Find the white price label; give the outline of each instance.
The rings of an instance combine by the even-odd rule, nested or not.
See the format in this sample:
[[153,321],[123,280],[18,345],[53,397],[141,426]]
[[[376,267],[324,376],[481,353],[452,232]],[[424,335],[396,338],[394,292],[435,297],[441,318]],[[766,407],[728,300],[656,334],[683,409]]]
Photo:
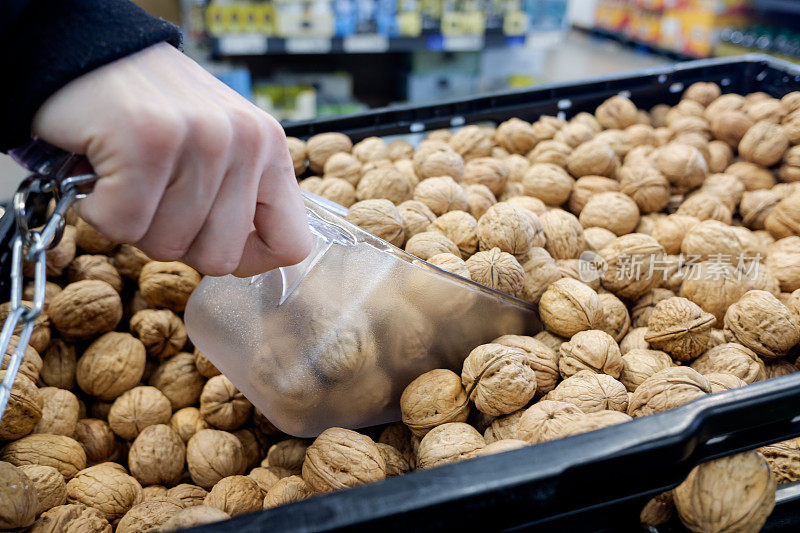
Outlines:
[[332,42],[330,38],[310,38],[288,38],[285,42],[287,52],[293,54],[319,54],[330,53],[332,46]]
[[448,51],[478,51],[483,49],[484,43],[484,37],[481,35],[455,35],[451,36],[443,36],[443,50]]
[[378,53],[388,51],[390,43],[388,36],[376,34],[361,34],[359,35],[353,35],[345,37],[343,41],[343,47],[346,53]]
[[237,34],[223,36],[219,38],[219,51],[221,55],[259,55],[264,54],[268,51],[267,38],[259,34]]

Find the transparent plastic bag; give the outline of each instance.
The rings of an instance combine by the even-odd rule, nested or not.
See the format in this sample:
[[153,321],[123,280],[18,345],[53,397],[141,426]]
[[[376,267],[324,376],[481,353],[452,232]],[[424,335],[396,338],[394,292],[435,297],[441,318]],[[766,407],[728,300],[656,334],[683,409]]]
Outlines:
[[314,241],[312,253],[302,263],[245,279],[229,276],[204,278],[191,297],[185,312],[186,327],[193,342],[278,429],[296,436],[311,437],[332,426],[356,428],[399,420],[399,397],[406,385],[420,374],[435,368],[450,368],[460,373],[461,364],[471,349],[500,335],[533,333],[542,329],[534,307],[431,265],[367,233],[306,195],[306,207]]

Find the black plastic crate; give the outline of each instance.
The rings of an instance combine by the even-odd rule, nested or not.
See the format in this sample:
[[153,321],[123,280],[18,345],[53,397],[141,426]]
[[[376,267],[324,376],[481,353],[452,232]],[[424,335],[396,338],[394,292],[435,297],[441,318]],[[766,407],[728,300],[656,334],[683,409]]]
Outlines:
[[[424,531],[478,530],[639,531],[639,511],[650,497],[679,484],[698,463],[800,435],[800,372],[701,399],[677,409],[586,434],[426,471],[418,471],[385,481],[325,495],[204,527],[197,530],[230,532],[269,531],[393,530]],[[677,104],[683,90],[696,81],[716,81],[726,92],[749,93],[761,90],[777,98],[800,87],[800,66],[756,54],[736,58],[700,60],[625,75],[611,76],[576,83],[545,85],[530,90],[512,91],[427,105],[406,105],[346,116],[287,124],[286,133],[303,139],[320,132],[336,131],[348,134],[355,142],[365,137],[413,133],[486,121],[498,123],[514,116],[533,121],[543,114],[568,118],[581,111],[591,112],[608,97],[622,93],[646,110],[659,103]],[[797,531],[800,527],[800,485],[779,487],[776,508],[764,531]],[[674,522],[659,529],[663,532],[681,530]]]

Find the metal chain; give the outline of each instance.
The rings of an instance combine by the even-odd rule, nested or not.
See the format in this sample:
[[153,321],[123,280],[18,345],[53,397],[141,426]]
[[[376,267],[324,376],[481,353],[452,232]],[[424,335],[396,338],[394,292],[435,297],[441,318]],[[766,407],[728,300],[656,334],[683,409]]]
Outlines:
[[[11,287],[10,294],[11,309],[0,332],[0,352],[5,370],[5,375],[0,386],[0,420],[5,411],[11,394],[11,390],[32,334],[36,318],[42,313],[45,302],[46,274],[46,251],[58,244],[63,234],[66,212],[75,200],[86,195],[82,193],[97,179],[95,175],[89,174],[65,178],[59,182],[52,178],[34,174],[22,182],[14,196],[12,206],[17,225],[17,232],[12,243]],[[29,230],[26,209],[27,195],[33,190],[52,194],[57,202],[54,210],[41,230]],[[34,289],[31,308],[22,304],[23,280],[23,260],[34,263]],[[19,338],[15,350],[6,364],[5,358],[13,335],[20,326]]]

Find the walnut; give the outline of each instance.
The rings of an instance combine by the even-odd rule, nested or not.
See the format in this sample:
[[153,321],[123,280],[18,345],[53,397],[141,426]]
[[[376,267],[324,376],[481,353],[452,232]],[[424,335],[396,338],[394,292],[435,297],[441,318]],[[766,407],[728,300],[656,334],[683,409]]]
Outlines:
[[100,337],[90,344],[77,363],[76,376],[78,384],[83,391],[102,400],[112,400],[138,383],[143,375],[146,357],[145,347],[139,340],[127,333],[111,332]]
[[477,158],[489,156],[494,145],[493,134],[478,126],[470,125],[462,128],[453,134],[453,136],[448,140],[450,146],[467,161]]
[[789,292],[800,289],[800,237],[796,236],[781,239],[777,241],[769,248],[765,264],[772,274],[777,277],[780,283],[780,287],[782,291]]
[[552,139],[555,135],[566,123],[565,121],[553,116],[542,115],[537,121],[532,124],[535,135],[542,141],[548,140]]
[[620,159],[620,161],[628,154],[633,147],[632,141],[628,134],[625,131],[617,129],[609,129],[598,133],[592,140],[592,142],[606,144],[611,147],[614,152]]
[[583,229],[577,217],[560,209],[553,209],[544,213],[539,217],[542,224],[545,237],[545,248],[554,259],[577,259],[586,246],[583,234]]
[[75,226],[75,240],[78,248],[90,254],[103,254],[111,252],[117,244],[108,239],[96,230],[83,219],[77,219]]
[[726,373],[712,373],[708,374],[705,374],[706,379],[708,380],[711,388],[711,394],[742,387],[747,385],[747,383],[735,375]]
[[619,158],[614,150],[607,144],[596,141],[590,141],[582,144],[575,148],[567,158],[567,168],[571,174],[577,178],[588,175],[598,175],[613,178],[615,178],[620,164]]
[[772,166],[780,161],[789,146],[789,138],[782,126],[766,121],[761,121],[750,127],[740,141],[738,146],[739,154],[747,161],[766,167]]
[[437,216],[453,210],[467,210],[469,206],[466,193],[450,176],[425,179],[418,184],[415,189],[413,195],[414,199],[423,203]]
[[563,277],[560,267],[543,248],[533,247],[523,258],[523,265],[524,274],[521,297],[525,300],[537,305],[542,295],[549,285]]
[[490,343],[479,346],[471,351],[464,362],[461,378],[463,386],[479,411],[492,416],[499,416],[513,412],[525,406],[534,397],[537,383],[534,360],[524,351],[499,344]]
[[310,177],[306,178],[299,182],[300,189],[316,194],[319,185],[323,179],[315,175]]
[[543,395],[551,391],[556,385],[559,379],[558,362],[558,352],[540,341],[531,337],[515,335],[504,335],[491,342],[523,352],[526,356],[526,362],[535,372],[537,394]]
[[391,201],[384,199],[372,199],[358,202],[349,209],[347,216],[348,220],[376,236],[383,239],[396,246],[402,246],[404,239],[403,221],[397,209]]
[[780,100],[772,98],[767,98],[747,106],[746,107],[747,114],[757,122],[762,121],[774,124],[780,124],[787,114],[787,109]]
[[[532,247],[544,245],[545,241],[542,227],[537,216],[531,212],[520,209],[504,202],[500,202],[487,210],[477,223],[476,231],[478,244],[481,250],[489,250],[496,248],[516,256],[521,256],[528,252]],[[462,251],[462,258],[470,256]]]
[[[14,440],[31,433],[42,418],[43,410],[43,398],[35,383],[22,373],[18,373],[12,385],[7,406],[0,423],[0,439],[7,440]],[[6,370],[0,373],[0,378],[5,378]]]
[[265,498],[263,505],[265,509],[290,503],[304,499],[314,494],[314,490],[299,476],[293,475],[280,480],[270,489]]
[[793,313],[799,324],[800,322],[800,288],[790,294],[785,304],[789,310]]
[[537,163],[530,166],[522,178],[523,191],[525,195],[534,197],[539,199],[546,204],[555,206],[563,204],[569,199],[575,180],[570,176],[560,167],[556,165],[548,163]]
[[681,250],[685,256],[692,256],[697,260],[704,261],[721,259],[725,261],[737,260],[742,255],[742,247],[735,231],[728,225],[716,220],[705,220],[693,226],[687,230],[681,243]]
[[656,527],[667,523],[673,517],[674,513],[673,491],[670,490],[659,494],[649,500],[640,513],[640,522],[643,526],[652,527]]
[[132,475],[144,485],[159,484],[172,485],[177,483],[181,480],[186,453],[186,448],[181,438],[176,431],[166,424],[156,424],[145,427],[135,439],[130,448],[128,462]]
[[27,465],[17,467],[28,479],[32,484],[35,490],[39,504],[37,515],[54,507],[65,504],[67,496],[65,479],[58,470],[50,466]]
[[635,229],[639,220],[639,210],[637,204],[627,195],[620,192],[603,192],[592,196],[580,212],[579,220],[584,228],[593,227],[602,227],[608,229],[618,235],[629,233]]
[[631,197],[635,202],[640,212],[647,213],[661,211],[669,204],[670,190],[669,182],[657,169],[646,165],[639,165],[635,166],[623,166],[619,172],[621,192]]
[[484,438],[486,443],[489,444],[500,440],[517,439],[517,435],[518,423],[526,409],[522,409],[510,414],[495,418],[491,421],[489,426],[484,431]]
[[115,327],[122,317],[122,304],[118,292],[107,283],[99,280],[85,280],[67,285],[64,290],[54,297],[48,308],[53,324],[66,340],[81,339],[87,339],[111,330]]
[[766,370],[763,362],[751,349],[736,343],[724,343],[711,348],[700,357],[691,363],[691,367],[702,374],[723,373],[734,375],[749,384],[766,378]]
[[522,291],[523,278],[525,274],[522,267],[513,255],[502,251],[498,248],[492,248],[491,250],[478,252],[466,260],[466,264],[472,280],[491,288],[517,297]]
[[653,156],[656,167],[678,191],[685,192],[700,186],[706,177],[708,171],[707,164],[701,153],[697,148],[683,143],[673,142],[658,149]]
[[782,164],[778,170],[778,177],[785,182],[796,182],[800,181],[800,147],[792,146],[785,153],[782,162]]
[[455,150],[445,143],[431,142],[426,145],[425,143],[421,144],[417,149],[412,160],[414,165],[414,171],[421,181],[434,177],[449,177],[456,181],[460,181],[464,171],[464,159]]
[[[339,152],[330,156],[324,164],[323,173],[323,178],[338,178],[347,181],[351,186],[355,187],[361,178],[362,165],[357,157],[347,152]],[[319,190],[319,186],[323,182],[319,181],[315,187],[315,190]]]
[[167,490],[167,496],[179,499],[188,507],[197,506],[202,506],[207,492],[206,490],[198,486],[184,483],[185,484],[180,484]]
[[579,215],[586,204],[593,196],[600,193],[620,190],[620,184],[617,180],[601,176],[595,176],[589,175],[580,177],[575,181],[570,194],[567,205],[568,209],[577,216]]
[[680,296],[688,299],[698,305],[705,311],[714,315],[716,320],[715,327],[722,327],[725,313],[729,306],[737,301],[749,289],[742,278],[742,274],[732,264],[721,262],[702,262],[693,264],[689,267],[679,293]]
[[446,252],[432,256],[427,259],[428,263],[470,280],[471,278],[470,274],[465,262],[461,257],[451,253]]
[[776,359],[765,365],[766,371],[766,379],[770,379],[787,375],[800,371],[798,367],[788,361],[781,359]]
[[44,434],[32,434],[8,443],[0,452],[0,461],[6,461],[16,466],[27,465],[41,465],[54,467],[67,479],[71,479],[77,472],[86,466],[86,456],[80,444],[73,439],[65,436]]
[[497,195],[503,191],[507,182],[509,173],[509,168],[502,160],[490,157],[481,157],[472,159],[465,164],[463,175],[461,180],[464,185],[469,185],[478,184],[487,186],[493,194]]
[[410,383],[404,390],[400,399],[400,407],[403,421],[416,436],[423,437],[433,428],[444,423],[465,421],[469,413],[469,407],[468,398],[460,377],[452,371],[444,369],[436,369],[423,374]]
[[384,140],[378,137],[368,137],[353,145],[351,153],[364,163],[371,161],[386,159],[389,157],[388,148]]
[[737,94],[723,94],[707,105],[703,114],[709,121],[712,117],[727,111],[734,110],[742,110],[744,106],[744,97]]
[[186,449],[186,455],[188,470],[193,481],[198,485],[207,489],[211,488],[220,480],[225,477],[244,473],[246,467],[243,447],[239,439],[234,435],[224,431],[209,429],[204,429],[197,432],[189,439]]
[[479,451],[486,446],[485,440],[473,427],[461,422],[451,422],[434,428],[424,437],[420,443],[417,455],[417,464],[419,469],[428,469],[476,457]]
[[545,290],[539,302],[539,310],[542,321],[548,330],[558,335],[569,338],[580,331],[600,328],[604,319],[602,305],[596,292],[582,282],[569,278],[563,278],[556,281]]
[[306,148],[310,167],[312,172],[317,173],[321,173],[327,160],[334,154],[340,152],[351,152],[353,146],[352,141],[345,135],[340,133],[331,132],[314,135],[306,141]]
[[429,225],[436,219],[436,215],[422,202],[415,200],[408,200],[397,205],[397,210],[403,222],[404,229],[404,233],[406,240],[421,232],[427,231]]
[[169,424],[178,434],[185,444],[195,433],[203,429],[209,429],[209,425],[202,416],[198,408],[194,407],[185,407],[174,412],[170,420]]
[[598,251],[609,244],[618,237],[617,235],[607,229],[599,227],[591,227],[584,230],[584,238],[586,242],[586,246],[588,250]]
[[339,428],[329,428],[319,435],[312,444],[308,447],[302,469],[303,478],[310,487],[317,491],[326,492],[384,479],[386,475],[386,465],[380,452],[370,438],[350,430]]
[[169,401],[172,409],[177,410],[195,404],[199,399],[206,381],[199,373],[195,364],[195,357],[191,354],[183,352],[175,355],[159,365],[149,380],[149,384],[160,390]]
[[516,439],[500,439],[492,442],[488,444],[477,453],[478,457],[501,453],[525,447],[529,444],[524,441]]
[[[34,320],[34,325],[29,344],[37,353],[43,353],[49,345],[51,340],[50,322],[50,318],[47,313],[43,312]],[[0,321],[4,322],[11,311],[11,302],[6,302],[0,305]],[[13,331],[14,336],[18,336],[22,331],[23,325],[20,321]],[[30,301],[21,300],[22,306],[31,309],[34,304]]]
[[625,353],[622,357],[623,363],[623,368],[621,373],[619,379],[629,392],[634,392],[638,387],[643,382],[655,373],[673,366],[672,359],[665,353],[661,351],[638,348],[634,348]]
[[148,386],[138,386],[120,395],[114,402],[108,414],[108,422],[114,433],[127,440],[132,440],[146,427],[156,424],[165,424],[169,422],[172,412],[169,400],[157,388]]
[[268,451],[265,461],[267,466],[283,468],[291,472],[296,474],[301,471],[302,465],[308,445],[305,440],[296,438],[291,438],[279,442],[271,446]]
[[66,390],[53,387],[44,387],[39,390],[42,400],[41,420],[33,427],[33,433],[42,433],[58,435],[73,436],[78,419],[79,402],[74,394]]
[[531,163],[526,157],[518,154],[512,154],[503,158],[503,162],[508,168],[508,183],[514,182],[518,183],[521,182],[524,175],[530,167]]
[[704,106],[707,106],[720,97],[721,91],[720,87],[716,83],[710,82],[696,82],[688,87],[684,92],[683,98],[695,101]]
[[[314,193],[320,196],[345,207],[351,207],[356,201],[357,192],[353,185],[344,179],[332,177],[324,177],[318,184]],[[370,189],[370,194],[365,194],[366,197],[381,197],[385,194],[392,194],[374,183],[370,184],[379,188]],[[405,184],[406,189],[410,189],[410,184]],[[381,172],[381,169],[372,172]],[[370,186],[364,185],[365,189]],[[406,177],[403,177],[404,182]]]
[[531,444],[542,442],[556,438],[556,434],[566,427],[571,425],[584,415],[580,409],[571,403],[549,400],[542,400],[525,410],[519,419],[517,427],[517,438]]
[[732,213],[730,208],[718,197],[711,194],[700,191],[688,197],[680,206],[676,212],[677,215],[692,216],[701,221],[710,219],[717,220],[729,225],[732,220]]
[[201,280],[200,274],[192,268],[180,262],[165,262],[151,261],[142,268],[139,279],[139,289],[144,300],[154,307],[165,307],[177,312],[184,310],[189,297]]
[[152,309],[145,309],[134,314],[130,321],[130,330],[145,346],[147,354],[161,359],[165,359],[180,351],[187,341],[187,335],[182,320],[173,312],[167,309],[158,310]]
[[42,514],[29,531],[33,533],[59,533],[63,531],[77,531],[91,533],[112,533],[112,528],[101,512],[96,509],[80,504],[58,505]]
[[275,467],[258,467],[251,470],[251,471],[248,475],[259,487],[265,494],[279,481],[284,478],[292,475],[291,471]]
[[[64,270],[73,260],[76,254],[76,230],[74,226],[70,225],[66,225],[61,239],[55,247],[46,251],[46,272],[47,276],[61,276]],[[24,260],[23,267],[23,273],[27,276],[33,276],[33,263]]]
[[709,121],[712,134],[717,139],[726,143],[736,149],[745,133],[756,123],[753,119],[741,111],[732,110],[720,113],[711,117]]
[[495,196],[487,186],[479,184],[469,185],[464,188],[468,204],[468,211],[474,218],[478,219],[493,205],[497,202]]
[[623,366],[623,363],[618,345],[610,335],[600,330],[589,330],[576,333],[569,341],[561,344],[558,363],[560,374],[563,378],[568,378],[583,370],[606,374],[618,379]]
[[627,413],[634,418],[668,410],[674,408],[711,393],[710,384],[706,378],[692,368],[684,367],[671,367],[659,371],[644,380],[635,390],[629,404]]
[[613,96],[602,103],[596,110],[595,116],[600,124],[607,129],[622,129],[637,123],[637,108],[629,99],[621,96]]
[[504,148],[509,152],[516,154],[526,154],[536,146],[540,139],[536,134],[530,123],[524,121],[518,118],[512,118],[498,125],[495,136],[497,144]]
[[768,292],[759,290],[750,290],[740,300],[729,307],[725,315],[724,324],[725,337],[730,341],[734,340],[745,346],[767,360],[784,355],[795,345],[800,341],[800,325],[786,306],[780,302],[777,298]]
[[586,112],[579,112],[572,118],[570,122],[575,123],[580,123],[585,125],[589,127],[592,131],[596,133],[600,133],[603,128],[597,120],[593,114]]
[[230,381],[225,375],[219,375],[208,380],[203,388],[200,398],[200,411],[204,419],[209,423],[221,429],[231,430],[241,427],[248,419],[252,410],[252,405]]
[[764,226],[774,238],[779,239],[796,235],[800,235],[800,190],[780,200],[769,213],[764,222]]
[[721,141],[713,140],[708,145],[709,159],[707,160],[709,173],[722,173],[732,162],[734,158],[733,151],[729,145]]
[[377,442],[375,444],[382,456],[386,465],[386,476],[391,477],[406,473],[411,470],[411,467],[401,452],[392,446],[384,443]]
[[399,160],[409,159],[413,156],[414,148],[409,142],[399,139],[389,143],[386,148],[388,158],[395,162]]
[[557,439],[589,432],[606,427],[627,422],[633,419],[630,416],[623,412],[611,410],[603,410],[584,414],[579,417],[572,423],[568,425],[562,426],[552,433],[552,439]]
[[619,344],[621,353],[623,355],[634,349],[649,349],[650,347],[648,342],[643,339],[647,333],[647,327],[636,327],[629,330],[629,331]]
[[592,128],[585,124],[578,122],[574,122],[566,125],[557,132],[553,138],[554,141],[559,142],[574,148],[583,143],[592,139],[596,133]]
[[800,106],[800,94],[796,91],[788,93],[781,98],[781,102],[789,113],[796,111]]
[[[338,199],[346,202],[341,204],[350,207],[346,203],[354,204],[356,197],[359,201],[370,199],[387,199],[397,204],[410,199],[413,193],[414,186],[407,177],[393,166],[389,166],[374,169],[368,172],[361,178],[355,191],[355,197],[352,202],[342,190],[344,186],[342,182],[337,182],[336,186],[342,191],[337,194]],[[319,189],[322,196],[326,186],[326,181],[324,178]]]
[[655,288],[642,296],[634,302],[630,312],[633,319],[633,326],[637,328],[646,326],[653,309],[657,303],[668,298],[676,296],[673,292],[667,289],[659,288]]
[[224,477],[214,486],[205,498],[205,505],[218,508],[233,516],[259,510],[263,507],[264,493],[255,481],[247,476],[239,475]]
[[[465,259],[476,252],[478,247],[478,237],[477,235],[478,223],[472,215],[463,211],[457,210],[450,211],[436,218],[428,227],[428,231],[437,232],[445,236],[456,246],[460,253],[461,257]],[[446,250],[447,253],[452,250]]]
[[86,454],[87,462],[90,466],[96,464],[114,460],[118,457],[119,451],[119,445],[112,430],[106,422],[98,419],[89,418],[79,420],[76,425],[74,437],[80,444]]
[[674,489],[674,500],[680,519],[686,527],[693,531],[759,531],[774,508],[775,500],[776,481],[765,458],[758,452],[751,451],[719,459],[702,464],[694,468],[684,482]]
[[41,505],[38,497],[35,483],[21,470],[9,463],[0,461],[0,498],[4,504],[0,508],[0,528],[7,530],[27,527],[35,521],[37,513]]
[[758,450],[764,457],[769,464],[771,470],[778,484],[792,483],[800,480],[800,438],[795,438],[759,448]]
[[295,137],[287,136],[286,139],[289,151],[293,164],[293,168],[296,176],[300,176],[306,171],[307,165],[307,151],[305,142]]
[[210,378],[220,374],[220,371],[201,353],[195,348],[194,354],[195,360],[195,365],[198,371],[202,376],[206,378]]
[[654,308],[648,321],[648,331],[644,338],[653,348],[665,351],[678,361],[689,361],[697,357],[706,350],[710,334],[710,330],[715,321],[714,315],[704,312],[699,306],[685,298],[673,297],[660,301]]
[[105,518],[111,522],[120,518],[132,507],[142,501],[142,488],[138,481],[127,473],[123,467],[116,463],[104,463],[81,470],[67,484],[67,502],[72,503],[78,503],[93,507],[102,513]]
[[668,126],[675,120],[687,116],[704,116],[704,106],[698,102],[688,99],[682,99],[677,105],[670,109],[666,116],[666,122]]
[[601,410],[607,410],[626,411],[628,404],[628,396],[624,385],[609,375],[596,373],[589,370],[582,370],[561,382],[552,392],[548,394],[547,399],[575,404],[583,413],[589,413]]
[[757,164],[746,161],[738,161],[730,165],[724,172],[735,176],[744,184],[746,191],[753,191],[763,189],[768,189],[775,185],[775,177],[771,171]]
[[657,266],[663,261],[664,249],[653,237],[639,233],[632,233],[617,238],[598,252],[606,266],[601,278],[603,287],[619,297],[626,298],[638,298],[658,285],[660,281],[658,276],[649,274],[651,265]]
[[407,252],[420,258],[420,259],[427,260],[432,257],[444,253],[450,253],[461,256],[461,252],[454,242],[438,231],[426,231],[417,234],[410,238],[406,244],[405,249]]
[[119,522],[116,528],[116,533],[134,533],[144,531],[153,531],[158,529],[172,518],[176,514],[185,508],[184,503],[180,500],[166,496],[162,496],[143,501],[132,507],[123,517]]
[[565,169],[569,157],[573,149],[569,146],[559,142],[551,140],[546,140],[537,144],[536,147],[527,154],[527,158],[531,164],[554,164]]
[[744,184],[734,175],[722,173],[708,175],[700,190],[701,192],[709,194],[715,197],[726,205],[730,211],[734,211],[741,201],[745,190]]
[[598,294],[603,310],[603,320],[601,330],[611,336],[617,342],[621,341],[628,331],[631,324],[629,313],[625,305],[621,300],[611,293],[605,292]]
[[104,281],[113,287],[118,292],[122,291],[123,282],[120,274],[112,264],[110,258],[104,255],[79,255],[69,265],[67,269],[67,280],[72,283],[79,281],[90,279],[94,279]]
[[165,522],[160,527],[159,531],[176,531],[212,523],[226,520],[230,518],[229,514],[217,508],[201,504],[195,506],[187,507],[178,511],[174,514]]

